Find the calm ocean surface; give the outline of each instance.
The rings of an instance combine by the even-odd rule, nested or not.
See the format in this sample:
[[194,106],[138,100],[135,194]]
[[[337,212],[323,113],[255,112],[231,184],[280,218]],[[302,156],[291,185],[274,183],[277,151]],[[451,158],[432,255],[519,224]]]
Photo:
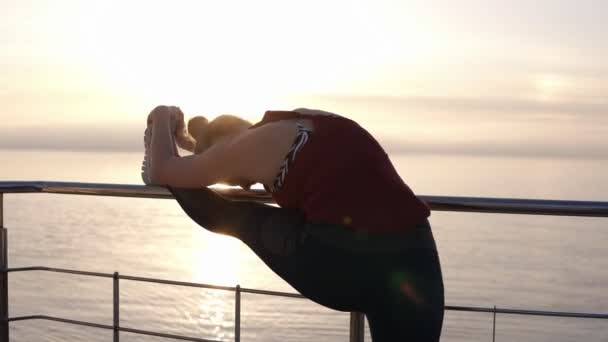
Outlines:
[[[9,267],[46,266],[141,276],[282,291],[293,291],[239,241],[209,233],[192,223],[173,200],[134,199],[42,194],[5,195],[5,225],[9,231]],[[608,219],[433,212],[431,219],[441,258],[446,289],[446,304],[529,309],[608,313]],[[406,154],[391,156],[402,178],[419,194],[586,200],[608,201],[608,160],[601,160]],[[223,341],[233,340],[234,314],[234,293],[121,281],[121,321],[123,326]],[[44,314],[112,325],[112,280],[38,272],[10,273],[10,316]],[[29,151],[0,150],[0,180],[48,180],[140,184],[141,153]],[[244,294],[242,306],[242,341],[347,341],[349,315],[325,309],[309,301]],[[499,315],[497,319],[497,341],[608,341],[608,321]],[[11,323],[11,341],[111,341],[111,331],[38,321]],[[492,341],[492,317],[488,314],[448,312],[444,324],[442,341]],[[121,341],[170,341],[124,333]]]

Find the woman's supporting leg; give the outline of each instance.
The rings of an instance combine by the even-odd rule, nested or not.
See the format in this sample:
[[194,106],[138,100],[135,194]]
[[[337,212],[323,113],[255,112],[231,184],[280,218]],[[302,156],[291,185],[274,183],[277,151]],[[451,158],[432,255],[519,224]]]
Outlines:
[[441,333],[444,311],[444,290],[439,260],[436,250],[419,248],[406,251],[394,257],[392,262],[387,260],[378,266],[377,279],[370,294],[369,305],[366,312],[372,337],[374,342],[400,341],[438,342]]

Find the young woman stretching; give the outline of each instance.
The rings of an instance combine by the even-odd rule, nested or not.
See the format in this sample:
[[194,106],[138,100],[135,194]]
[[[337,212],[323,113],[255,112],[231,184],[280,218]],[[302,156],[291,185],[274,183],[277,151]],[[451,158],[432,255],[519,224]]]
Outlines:
[[[235,116],[221,116],[211,122],[199,116],[189,121],[187,133],[182,112],[176,107],[159,106],[149,114],[145,140],[146,155],[142,174],[146,183],[169,187],[180,205],[191,218],[206,229],[238,238],[250,247],[272,270],[307,298],[334,310],[363,312],[367,316],[373,341],[439,341],[443,320],[444,292],[438,254],[427,218],[431,212],[400,178],[386,154],[376,140],[354,121],[331,113],[305,109],[290,111],[268,111],[260,122],[254,125]],[[205,187],[219,182],[246,187],[261,182],[281,208],[250,202],[227,200]],[[177,154],[176,141],[179,146],[196,153],[182,158]]]

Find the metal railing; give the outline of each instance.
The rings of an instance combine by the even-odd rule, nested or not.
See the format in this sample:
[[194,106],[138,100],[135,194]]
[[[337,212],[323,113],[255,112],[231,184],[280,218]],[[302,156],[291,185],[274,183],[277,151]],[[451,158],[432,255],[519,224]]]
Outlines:
[[[39,319],[104,329],[113,330],[113,341],[119,342],[121,332],[125,332],[187,341],[214,342],[204,339],[124,327],[120,323],[120,280],[155,283],[235,292],[235,341],[240,342],[240,331],[241,293],[247,293],[295,298],[305,298],[300,294],[241,288],[240,286],[230,287],[121,275],[117,272],[111,274],[45,267],[8,268],[7,251],[7,230],[4,226],[3,217],[3,193],[46,193],[143,198],[160,198],[169,199],[174,198],[166,188],[134,185],[54,182],[0,182],[0,342],[9,342],[9,322]],[[9,317],[8,304],[8,272],[38,271],[64,273],[95,277],[113,278],[113,325],[108,325],[43,315]],[[571,216],[598,217],[608,217],[608,202],[572,201],[486,198],[431,196],[420,196],[434,211],[447,211]],[[514,309],[458,306],[445,306],[445,310],[469,312],[489,313],[493,314],[493,341],[495,337],[496,314],[504,314],[595,319],[608,319],[608,314],[573,312],[564,312]],[[248,191],[233,189],[215,189],[223,195],[231,199],[256,201],[268,203],[273,201],[265,191]],[[364,315],[359,313],[351,313],[350,334],[350,342],[362,342],[364,338]]]

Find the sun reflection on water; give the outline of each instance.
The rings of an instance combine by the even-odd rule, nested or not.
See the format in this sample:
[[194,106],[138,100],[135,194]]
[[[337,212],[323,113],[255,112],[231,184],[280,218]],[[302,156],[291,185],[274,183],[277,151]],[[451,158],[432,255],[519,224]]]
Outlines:
[[206,333],[212,336],[212,340],[228,340],[233,338],[234,318],[232,312],[234,296],[229,292],[219,291],[205,291],[200,294],[200,299],[198,307],[198,324],[205,327]]
[[[192,259],[190,268],[192,281],[199,283],[227,286],[234,286],[238,283],[239,275],[239,265],[241,242],[234,238],[212,233],[206,233],[194,236],[196,246],[192,251]],[[207,289],[201,289],[193,306],[191,318],[202,330],[204,334],[214,340],[229,340],[233,338],[234,320],[233,314],[234,306],[234,293],[230,291]]]

